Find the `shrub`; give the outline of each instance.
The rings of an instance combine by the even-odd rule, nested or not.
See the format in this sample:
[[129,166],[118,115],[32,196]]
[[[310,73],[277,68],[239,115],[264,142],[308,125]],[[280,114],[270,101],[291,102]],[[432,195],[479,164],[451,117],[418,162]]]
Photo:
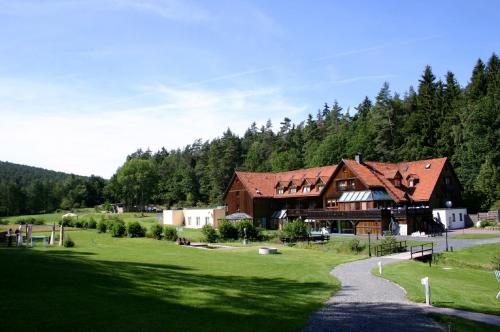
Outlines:
[[361,244],[359,239],[355,238],[354,238],[349,241],[349,245],[350,251],[357,254],[363,250],[364,246],[362,245]]
[[480,227],[483,228],[489,226],[497,226],[497,223],[495,221],[491,220],[484,220],[480,222]]
[[150,228],[151,233],[154,239],[161,240],[162,235],[163,231],[163,229],[161,225],[157,224],[153,224]]
[[101,220],[100,222],[99,220],[99,224],[98,222],[96,226],[97,228],[97,232],[100,233],[106,233],[107,229],[107,222],[103,220]]
[[217,232],[212,226],[207,224],[202,227],[202,231],[203,237],[205,242],[212,243],[216,242],[218,238],[218,236]]
[[61,224],[67,227],[72,227],[74,226],[74,222],[72,217],[64,217],[59,221],[59,225],[61,225]]
[[238,239],[238,230],[232,222],[226,220],[222,220],[224,221],[221,221],[218,228],[221,239],[226,240],[234,240]]
[[144,237],[146,232],[139,222],[135,221],[136,222],[132,222],[128,223],[127,228],[127,230],[128,236],[133,238],[136,237]]
[[292,241],[294,241],[301,238],[307,237],[308,233],[307,228],[307,226],[305,222],[299,219],[299,220],[292,221],[287,223],[283,229],[285,236],[289,237]]
[[40,218],[28,217],[25,217],[17,219],[17,223],[21,224],[22,225],[28,224],[35,225],[42,225],[44,224],[44,220]]
[[84,222],[80,221],[81,220],[76,220],[73,224],[74,227],[79,228],[83,228],[84,226]]
[[242,239],[244,239],[245,235],[245,233],[244,229],[246,228],[246,233],[247,239],[251,239],[251,240],[259,238],[259,234],[257,229],[250,220],[242,220],[236,223],[236,227],[238,232],[238,237]]
[[124,224],[118,222],[114,222],[111,226],[111,231],[112,237],[121,237],[125,235],[126,229]]
[[165,226],[164,229],[164,236],[165,240],[173,241],[177,240],[178,237],[176,228],[169,226]]
[[75,245],[75,243],[69,236],[64,240],[63,245],[63,246],[68,248],[70,247],[74,247]]
[[9,223],[8,220],[0,219],[0,225],[7,225]]
[[93,217],[91,217],[87,222],[87,223],[86,227],[90,229],[96,229],[97,223]]

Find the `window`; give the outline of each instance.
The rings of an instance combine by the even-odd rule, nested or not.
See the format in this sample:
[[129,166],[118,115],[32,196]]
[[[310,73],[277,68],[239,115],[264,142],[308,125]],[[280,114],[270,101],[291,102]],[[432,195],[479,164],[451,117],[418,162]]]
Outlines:
[[237,198],[238,197],[240,196],[240,192],[238,191],[237,190],[235,194]]
[[307,185],[303,187],[303,192],[305,193],[310,192],[310,187],[311,186]]
[[339,191],[343,191],[347,190],[347,180],[340,180],[338,181],[337,182],[337,190]]
[[236,204],[236,209],[238,213],[240,210],[240,205],[238,204]]
[[367,202],[361,202],[361,210],[367,210]]
[[278,189],[277,187],[277,194],[279,194],[280,195],[284,193],[284,188],[283,187],[279,187]]
[[196,226],[199,226],[200,224],[200,217],[196,217]]
[[459,215],[459,220],[462,221],[463,221],[463,216],[461,212]]
[[338,203],[336,199],[330,198],[328,199],[327,200],[327,207],[332,208],[336,208],[338,207]]
[[354,179],[350,179],[352,180],[349,180],[349,187],[353,190],[357,189],[356,188],[356,184]]
[[400,187],[401,185],[401,180],[400,179],[396,179],[394,180],[394,184],[396,187]]
[[208,225],[209,223],[209,217],[205,217],[205,225]]
[[297,187],[296,186],[292,186],[290,189],[290,193],[296,193],[297,191]]
[[322,191],[324,187],[324,184],[319,184],[317,187],[317,191]]
[[414,187],[414,180],[412,177],[409,181],[409,187]]
[[446,176],[444,179],[445,184],[448,185],[452,182],[451,181],[450,177]]
[[191,225],[191,219],[192,221],[191,217],[188,217],[188,225]]
[[456,220],[455,213],[453,213],[452,216],[452,221],[455,222]]

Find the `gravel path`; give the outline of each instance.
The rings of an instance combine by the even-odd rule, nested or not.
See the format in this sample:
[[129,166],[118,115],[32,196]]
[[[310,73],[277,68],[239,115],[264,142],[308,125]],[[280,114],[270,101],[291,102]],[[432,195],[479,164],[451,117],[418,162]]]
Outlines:
[[[328,300],[325,307],[312,315],[308,325],[303,331],[307,332],[330,331],[368,331],[373,332],[384,331],[407,331],[411,332],[424,331],[445,331],[436,322],[427,316],[425,307],[411,302],[406,297],[406,293],[403,288],[387,280],[371,275],[371,269],[376,268],[379,261],[384,265],[399,262],[405,259],[405,255],[395,255],[391,256],[378,257],[342,264],[332,269],[331,274],[340,280],[342,286],[341,290]],[[456,249],[482,244],[500,242],[498,238],[496,239],[466,240],[448,239],[448,244]],[[435,250],[439,252],[445,250],[444,238],[428,238],[424,240],[435,242]]]

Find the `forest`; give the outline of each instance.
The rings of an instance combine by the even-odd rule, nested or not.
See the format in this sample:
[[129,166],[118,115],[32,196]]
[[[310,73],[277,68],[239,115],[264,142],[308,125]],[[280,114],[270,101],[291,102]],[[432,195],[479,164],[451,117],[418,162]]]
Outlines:
[[[462,87],[451,70],[437,78],[429,65],[425,68],[415,87],[411,86],[404,93],[392,92],[389,83],[385,82],[373,100],[366,96],[353,111],[343,109],[335,99],[324,104],[300,123],[293,123],[287,116],[278,124],[268,122],[259,128],[254,122],[241,137],[227,129],[221,136],[209,141],[196,140],[182,149],[152,151],[140,149],[131,154],[107,183],[101,178],[70,178],[61,182],[47,180],[46,184],[57,183],[53,205],[46,205],[44,209],[72,206],[91,206],[101,201],[121,202],[130,207],[140,208],[147,204],[159,204],[169,207],[221,205],[224,191],[235,170],[259,171],[259,172],[292,170],[301,168],[337,164],[343,157],[352,159],[355,153],[363,153],[365,160],[396,162],[442,157],[449,158],[463,186],[463,204],[472,212],[500,207],[499,163],[500,159],[500,63],[497,55],[493,53],[487,61],[479,59],[473,67],[469,82]],[[0,210],[6,206],[9,214],[27,210],[6,200],[6,189],[20,185],[2,179],[0,183]],[[70,181],[82,181],[80,188],[92,192],[92,184],[99,182],[100,190],[94,198],[75,195],[73,187],[65,186]],[[35,188],[36,179],[22,190],[25,197],[38,197]]]
[[[261,171],[282,171],[308,167],[336,164],[343,158],[353,158],[355,153],[362,153],[366,160],[394,162],[448,156],[463,186],[463,203],[471,210],[498,208],[500,196],[499,170],[500,152],[499,144],[500,128],[500,67],[498,55],[492,54],[485,64],[480,58],[473,68],[470,80],[466,86],[461,86],[450,70],[441,78],[437,78],[429,65],[425,68],[416,88],[411,87],[403,94],[392,92],[388,83],[384,83],[374,101],[366,96],[355,109],[351,117],[349,110],[343,110],[335,99],[331,104],[326,103],[314,114],[309,114],[306,120],[296,124],[286,117],[276,127],[269,121],[260,128],[253,122],[241,138],[228,129],[218,138],[205,142],[198,140],[182,149],[168,151],[164,149],[156,152],[138,150],[127,157],[127,161],[110,180],[107,190],[114,200],[119,200],[129,205],[140,205],[149,202],[157,202],[172,206],[190,206],[222,203],[223,193],[235,170]],[[138,188],[148,179],[147,191]]]

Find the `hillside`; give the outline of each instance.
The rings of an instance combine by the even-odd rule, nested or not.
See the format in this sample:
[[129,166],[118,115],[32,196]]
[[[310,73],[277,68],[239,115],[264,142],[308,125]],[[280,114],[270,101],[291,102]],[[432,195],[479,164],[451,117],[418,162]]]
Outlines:
[[0,161],[0,216],[6,216],[22,214],[34,214],[51,212],[57,209],[69,209],[77,207],[91,207],[104,202],[104,188],[106,184],[106,180],[100,177],[94,176],[87,177],[49,170],[41,168]]
[[[57,171],[49,170],[42,168],[13,163],[6,161],[0,161],[0,179],[15,182],[22,185],[27,185],[36,180],[44,181],[45,180],[58,181],[62,181],[70,177],[75,175]],[[82,176],[76,176],[78,177],[85,178]]]

